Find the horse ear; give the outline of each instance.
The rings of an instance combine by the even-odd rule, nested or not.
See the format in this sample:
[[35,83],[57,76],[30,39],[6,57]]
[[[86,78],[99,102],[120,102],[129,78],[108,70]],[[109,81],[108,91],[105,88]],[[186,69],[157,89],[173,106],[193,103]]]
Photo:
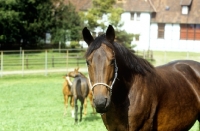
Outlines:
[[83,38],[84,40],[88,45],[89,46],[94,39],[93,38],[90,32],[87,28],[86,26],[82,31]]
[[106,37],[109,42],[113,43],[115,38],[115,31],[113,27],[111,26],[113,25],[109,25],[109,26],[106,32]]

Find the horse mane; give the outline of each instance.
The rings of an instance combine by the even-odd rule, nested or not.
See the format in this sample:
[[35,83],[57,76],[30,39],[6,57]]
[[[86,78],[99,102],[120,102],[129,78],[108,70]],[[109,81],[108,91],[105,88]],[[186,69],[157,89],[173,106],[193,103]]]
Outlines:
[[88,78],[82,73],[80,72],[79,71],[77,76],[81,76],[85,78]]
[[92,52],[100,47],[102,43],[106,44],[109,47],[114,50],[117,63],[118,67],[120,63],[121,68],[123,68],[127,70],[127,72],[138,73],[136,74],[146,75],[147,72],[152,73],[156,72],[155,71],[155,68],[146,60],[137,56],[128,49],[122,45],[115,42],[112,44],[106,39],[106,35],[104,33],[96,38],[95,39],[90,45],[88,48],[85,56],[88,57]]

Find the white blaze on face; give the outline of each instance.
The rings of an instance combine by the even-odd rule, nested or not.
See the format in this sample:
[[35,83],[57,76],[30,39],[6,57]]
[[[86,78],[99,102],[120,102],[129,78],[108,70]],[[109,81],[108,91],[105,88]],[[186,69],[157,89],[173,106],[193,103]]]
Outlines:
[[72,82],[70,81],[69,76],[66,76],[66,80],[67,80],[70,86],[72,86]]

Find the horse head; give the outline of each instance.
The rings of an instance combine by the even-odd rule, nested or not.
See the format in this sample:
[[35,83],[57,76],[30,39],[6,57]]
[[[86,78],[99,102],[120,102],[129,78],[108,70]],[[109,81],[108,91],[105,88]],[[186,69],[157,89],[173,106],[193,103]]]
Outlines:
[[79,76],[79,67],[77,68],[75,68],[74,71],[69,72],[68,75],[69,77],[73,77],[74,79],[78,74]]
[[114,50],[112,45],[114,42],[115,37],[115,33],[114,28],[110,25],[107,30],[105,34],[98,37],[94,39],[90,33],[90,31],[85,27],[82,32],[84,40],[88,45],[88,49],[86,55],[86,59],[90,81],[92,85],[93,96],[93,100],[96,110],[98,113],[102,113],[106,112],[110,104],[113,85],[117,76],[117,67]]

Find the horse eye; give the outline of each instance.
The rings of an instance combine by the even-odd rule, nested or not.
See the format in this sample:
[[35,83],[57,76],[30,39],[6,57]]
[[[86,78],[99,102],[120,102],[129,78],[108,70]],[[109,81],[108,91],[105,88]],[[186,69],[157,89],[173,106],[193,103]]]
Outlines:
[[115,63],[115,59],[111,60],[111,63],[109,64],[114,65]]
[[86,61],[87,66],[91,65],[90,64],[89,61]]

